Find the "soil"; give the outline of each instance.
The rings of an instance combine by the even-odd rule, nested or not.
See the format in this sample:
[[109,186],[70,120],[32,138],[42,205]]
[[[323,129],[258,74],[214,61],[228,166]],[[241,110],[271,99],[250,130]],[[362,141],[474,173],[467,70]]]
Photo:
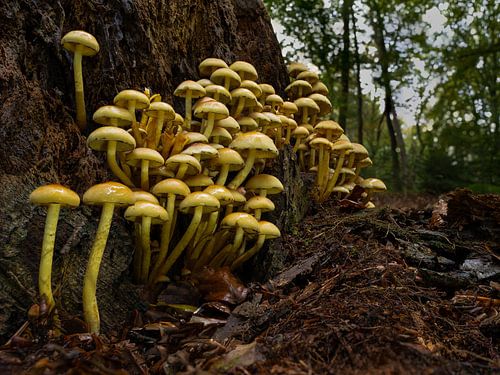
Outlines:
[[[347,201],[312,206],[304,221],[291,228],[281,241],[283,254],[287,254],[283,271],[265,281],[239,280],[227,270],[204,270],[201,274],[168,285],[153,304],[145,305],[143,311],[132,311],[129,320],[121,330],[97,337],[83,333],[82,322],[61,312],[62,334],[58,336],[40,309],[31,308],[28,320],[0,351],[0,373],[59,374],[216,374],[491,374],[500,372],[500,282],[500,196],[478,196],[463,189],[439,198],[427,197],[409,208],[404,208],[404,200],[397,196],[398,208],[390,204],[378,209],[361,211]],[[390,197],[384,197],[385,203],[391,203]]]

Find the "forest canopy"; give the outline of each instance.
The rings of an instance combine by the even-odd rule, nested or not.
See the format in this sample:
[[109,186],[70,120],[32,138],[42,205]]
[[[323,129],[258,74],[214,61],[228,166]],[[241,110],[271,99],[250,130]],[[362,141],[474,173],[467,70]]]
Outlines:
[[332,117],[340,123],[352,139],[365,145],[374,159],[374,166],[370,173],[385,179],[393,190],[442,192],[462,185],[479,192],[500,192],[500,145],[498,83],[498,62],[500,46],[498,21],[499,3],[493,0],[460,1],[411,0],[407,1],[391,0],[264,0],[275,25],[286,59],[293,61],[301,58],[317,68],[330,90],[330,97],[335,109]]

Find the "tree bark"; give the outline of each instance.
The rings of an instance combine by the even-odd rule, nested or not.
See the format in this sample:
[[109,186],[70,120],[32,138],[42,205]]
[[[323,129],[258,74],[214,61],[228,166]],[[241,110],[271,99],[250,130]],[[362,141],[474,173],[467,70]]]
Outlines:
[[[182,113],[183,102],[172,96],[175,87],[185,79],[199,79],[197,66],[205,57],[219,57],[230,63],[241,58],[254,64],[260,76],[260,82],[271,83],[281,95],[287,83],[287,72],[269,18],[261,1],[225,0],[218,1],[186,0],[165,1],[139,0],[131,2],[114,0],[106,2],[79,0],[47,1],[7,0],[0,3],[2,19],[0,74],[0,136],[2,140],[0,147],[0,260],[0,343],[24,322],[27,308],[37,299],[36,282],[45,214],[45,209],[29,206],[28,196],[35,187],[54,182],[64,184],[81,194],[92,185],[112,178],[106,168],[105,159],[86,147],[86,136],[96,127],[91,121],[92,113],[101,105],[112,103],[113,97],[121,90],[130,88],[142,90],[147,85]],[[98,210],[82,206],[74,210],[62,210],[57,233],[54,263],[53,285],[60,310],[81,315],[81,282],[98,220]],[[131,310],[140,306],[137,287],[131,284],[129,270],[133,252],[132,229],[122,217],[121,211],[115,215],[101,268],[97,294],[104,331],[123,322]],[[93,33],[100,45],[100,54],[82,59],[88,127],[82,135],[75,122],[72,56],[60,46],[60,40],[65,33],[75,28]]]
[[352,4],[353,0],[344,0],[342,7],[343,33],[343,48],[341,54],[341,87],[342,85],[339,112],[339,123],[345,131],[347,128],[347,114],[348,110],[349,88],[350,55],[350,15],[352,11]]
[[353,35],[354,39],[354,57],[356,68],[356,75],[357,97],[357,139],[358,143],[363,144],[363,99],[361,86],[360,73],[361,66],[359,53],[358,46],[357,34],[356,19],[354,12],[352,12]]

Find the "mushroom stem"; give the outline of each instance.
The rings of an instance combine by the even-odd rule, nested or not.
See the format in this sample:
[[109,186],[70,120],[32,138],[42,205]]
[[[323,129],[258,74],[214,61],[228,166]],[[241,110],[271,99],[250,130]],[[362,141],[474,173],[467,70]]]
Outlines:
[[290,126],[289,126],[286,128],[285,143],[287,145],[291,144],[291,138],[292,130]]
[[96,235],[91,249],[88,263],[83,282],[83,307],[84,317],[89,329],[89,333],[99,333],[100,327],[100,321],[96,295],[96,291],[98,275],[101,262],[106,245],[113,215],[114,207],[114,203],[104,203]]
[[251,248],[247,251],[241,255],[235,260],[232,263],[230,267],[231,271],[233,271],[239,268],[244,263],[254,256],[262,247],[265,241],[266,237],[265,235],[259,235],[257,241],[252,248]]
[[307,124],[308,122],[307,123],[308,117],[308,108],[306,107],[303,108],[302,117],[302,124]]
[[191,129],[192,109],[192,103],[191,94],[192,93],[188,92],[185,98],[185,113],[184,124],[184,128],[189,131]]
[[316,178],[316,185],[319,189],[320,192],[321,190],[321,183],[323,176],[324,171],[323,167],[324,159],[324,149],[321,145],[319,148],[318,157],[318,164]]
[[245,104],[245,100],[244,98],[240,98],[238,102],[238,104],[234,112],[233,117],[236,118],[240,115],[244,108]]
[[281,149],[282,147],[281,143],[282,141],[282,128],[280,127],[278,127],[276,131],[275,140],[275,144],[278,149]]
[[193,268],[193,271],[198,272],[203,266],[207,265],[212,258],[215,251],[223,246],[227,242],[230,237],[230,232],[225,230],[218,232],[212,237],[199,258],[197,260]]
[[189,226],[184,234],[171,253],[166,260],[164,264],[159,268],[158,275],[153,282],[156,282],[161,275],[167,274],[170,269],[189,243],[195,233],[197,228],[201,221],[203,210],[203,206],[199,206],[195,208],[193,217]]
[[84,130],[87,123],[86,119],[86,115],[84,95],[84,88],[82,70],[82,54],[76,49],[74,54],[73,65],[75,85],[76,116],[77,123],[79,126],[80,130]]
[[240,227],[237,227],[235,235],[232,244],[225,246],[223,250],[218,253],[210,262],[210,266],[215,267],[220,267],[223,263],[226,258],[232,253],[237,251],[240,247],[243,241],[244,237],[244,229]]
[[136,141],[137,145],[141,145],[141,135],[139,131],[139,125],[136,118],[136,112],[135,114],[136,108],[136,101],[134,100],[129,100],[128,103],[128,108],[129,112],[131,115],[133,120],[131,125],[132,131],[133,136]]
[[189,260],[189,263],[192,264],[198,259],[204,246],[208,241],[216,229],[218,216],[219,216],[219,210],[214,212],[210,213],[209,219],[206,227],[201,236],[200,240],[195,243],[195,247],[193,251]]
[[316,155],[316,149],[315,149],[311,147],[310,149],[309,162],[309,168],[311,168],[315,165]]
[[123,171],[118,165],[116,159],[116,151],[117,141],[108,141],[107,150],[107,162],[109,167],[115,176],[119,178],[123,183],[129,187],[134,187],[134,185],[130,178]]
[[333,190],[337,181],[341,169],[344,163],[345,153],[344,149],[340,154],[337,162],[336,167],[332,176],[329,180],[325,191],[321,198],[323,201],[327,199]]
[[248,156],[245,162],[245,167],[241,170],[240,171],[229,184],[228,187],[230,189],[235,190],[243,183],[245,179],[249,174],[254,164],[256,154],[256,150],[254,149],[250,149],[248,155]]
[[[208,116],[205,129],[204,128],[203,134],[207,139],[211,137],[210,136],[213,130],[214,124],[214,120],[215,114],[213,113],[209,113]],[[218,141],[215,142],[218,143]]]
[[157,119],[156,130],[155,134],[154,149],[157,150],[159,145],[162,131],[163,127],[165,114],[163,111],[159,111]]
[[55,305],[51,287],[51,278],[55,238],[61,204],[49,204],[45,224],[39,272],[39,278],[38,282],[40,295],[46,299],[47,306],[49,311],[53,309]]
[[149,281],[151,284],[157,278],[159,269],[164,262],[167,255],[170,242],[171,234],[171,229],[173,226],[175,206],[176,194],[168,194],[167,207],[167,212],[170,220],[166,221],[162,226],[161,234],[160,247],[159,253],[152,271]]
[[143,159],[141,161],[141,189],[145,191],[149,191],[149,160]]
[[140,283],[147,283],[149,271],[151,259],[150,236],[151,221],[151,217],[143,216],[141,224],[141,241],[142,253],[141,272]]
[[178,179],[182,180],[184,176],[188,169],[188,164],[184,163],[183,165],[182,163],[177,171],[177,173],[175,177],[177,179]]
[[228,176],[230,165],[228,164],[223,164],[221,167],[217,180],[215,184],[218,185],[224,186],[226,182]]

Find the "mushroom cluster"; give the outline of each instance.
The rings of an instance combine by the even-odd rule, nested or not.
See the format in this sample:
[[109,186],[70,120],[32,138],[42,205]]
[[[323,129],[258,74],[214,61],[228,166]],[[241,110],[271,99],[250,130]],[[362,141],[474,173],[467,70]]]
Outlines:
[[[270,197],[283,191],[283,185],[274,175],[264,173],[285,146],[297,152],[302,171],[316,171],[317,200],[324,201],[333,193],[348,195],[355,183],[362,183],[366,192],[363,203],[369,208],[371,193],[385,189],[382,181],[374,179],[362,180],[358,172],[371,163],[365,148],[349,141],[338,124],[329,120],[318,120],[332,111],[325,85],[302,64],[294,63],[288,67],[293,80],[286,89],[289,101],[283,100],[268,83],[257,83],[258,73],[249,62],[237,61],[229,65],[221,59],[207,58],[199,64],[200,81],[182,81],[173,94],[184,99],[183,117],[157,93],[128,89],[117,93],[112,103],[98,108],[93,115],[93,121],[101,126],[88,136],[87,144],[92,150],[105,152],[108,167],[119,182],[110,181],[93,186],[86,191],[82,200],[84,204],[102,206],[101,216],[83,282],[83,311],[90,332],[99,333],[100,323],[96,295],[98,275],[115,208],[125,207],[124,217],[133,223],[136,242],[132,273],[136,282],[151,288],[176,276],[196,272],[206,266],[236,270],[261,250],[265,241],[280,237],[280,230],[271,222],[262,220],[262,215],[276,209]],[[77,194],[59,185],[49,185],[38,188],[32,193],[31,202],[49,206],[40,269],[39,290],[52,309],[54,305],[50,282],[51,266],[58,212],[62,205],[76,206],[80,203]],[[79,52],[82,32],[78,32],[78,39],[65,37],[62,44]],[[85,109],[83,101],[79,101],[77,113],[82,127]],[[93,51],[99,50],[95,41]],[[77,96],[83,99],[83,92]]]

